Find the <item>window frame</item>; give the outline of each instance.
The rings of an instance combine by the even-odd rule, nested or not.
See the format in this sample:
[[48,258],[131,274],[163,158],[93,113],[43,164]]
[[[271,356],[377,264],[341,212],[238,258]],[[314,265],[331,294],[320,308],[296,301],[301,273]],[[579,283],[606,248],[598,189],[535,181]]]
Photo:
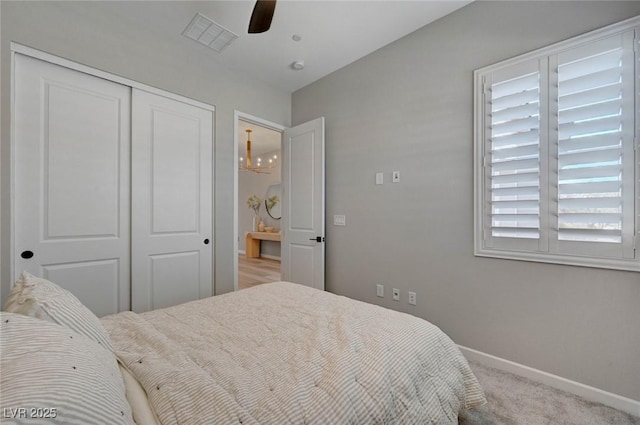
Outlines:
[[[640,15],[543,48],[478,69],[474,71],[473,106],[474,136],[474,256],[622,270],[640,271],[640,164]],[[555,211],[551,209],[555,202],[548,202],[548,193],[557,170],[557,162],[548,152],[557,141],[551,137],[552,129],[547,125],[554,111],[547,100],[556,92],[546,89],[541,91],[540,110],[540,157],[547,156],[545,160],[540,160],[540,239],[528,240],[517,238],[504,238],[495,247],[491,242],[492,238],[485,237],[486,232],[491,232],[491,226],[486,223],[487,215],[486,208],[491,208],[491,204],[486,198],[487,186],[490,182],[486,151],[488,141],[486,119],[487,115],[485,98],[486,77],[538,61],[542,88],[547,84],[555,64],[553,59],[563,52],[609,37],[618,35],[634,30],[633,38],[634,78],[633,99],[622,99],[634,103],[633,117],[633,158],[626,163],[633,163],[633,217],[632,240],[633,258],[613,258],[589,254],[588,245],[597,246],[597,242],[562,242],[565,246],[573,244],[580,247],[581,253],[562,253],[549,251],[549,246],[558,246],[557,229],[552,227]]]

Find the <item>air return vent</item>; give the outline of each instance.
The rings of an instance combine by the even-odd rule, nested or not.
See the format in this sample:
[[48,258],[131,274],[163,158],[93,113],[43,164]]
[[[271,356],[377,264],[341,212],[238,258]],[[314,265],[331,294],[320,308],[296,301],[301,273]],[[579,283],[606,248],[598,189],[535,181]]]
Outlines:
[[183,32],[183,35],[200,43],[219,53],[226,47],[234,41],[238,36],[204,15],[197,13]]

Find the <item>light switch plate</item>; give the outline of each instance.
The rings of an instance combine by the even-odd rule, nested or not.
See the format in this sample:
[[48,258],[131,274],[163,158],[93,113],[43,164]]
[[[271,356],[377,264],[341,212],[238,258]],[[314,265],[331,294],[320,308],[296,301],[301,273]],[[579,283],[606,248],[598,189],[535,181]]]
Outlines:
[[344,215],[334,215],[333,218],[333,222],[335,226],[346,226],[346,216]]
[[382,185],[384,182],[384,173],[380,172],[377,172],[375,176],[376,181],[376,185]]
[[392,176],[392,181],[393,183],[397,183],[400,182],[400,172],[398,171],[393,171]]

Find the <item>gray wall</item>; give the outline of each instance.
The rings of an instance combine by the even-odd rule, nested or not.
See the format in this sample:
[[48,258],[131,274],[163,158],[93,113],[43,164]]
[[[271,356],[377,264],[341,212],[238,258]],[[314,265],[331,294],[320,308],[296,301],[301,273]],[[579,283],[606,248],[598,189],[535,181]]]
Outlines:
[[[244,77],[242,73],[227,71],[217,63],[213,52],[205,51],[194,55],[195,48],[171,49],[164,43],[158,41],[158,37],[167,30],[159,24],[154,27],[140,12],[153,10],[168,18],[177,13],[186,16],[184,27],[197,11],[206,11],[207,2],[15,2],[2,0],[0,4],[1,12],[1,103],[0,218],[1,239],[0,250],[2,295],[6,296],[12,280],[9,274],[9,242],[10,86],[10,42],[13,41],[99,69],[207,103],[215,106],[215,220],[214,231],[215,253],[215,294],[233,291],[233,209],[234,197],[233,182],[235,141],[233,135],[235,109],[273,122],[288,125],[290,121],[290,94],[269,87],[261,82]],[[181,38],[182,27],[176,30],[175,37]],[[185,38],[184,43],[194,43]]]
[[[640,14],[640,2],[480,2],[474,3],[292,94],[292,120],[294,125],[319,116],[326,116],[327,289],[333,292],[417,315],[437,324],[459,344],[640,401],[640,273],[473,257],[473,205],[472,70]],[[332,226],[332,214],[346,214],[346,227]],[[391,287],[402,289],[401,303],[390,301]],[[417,307],[407,306],[407,291],[417,291]],[[385,171],[385,185],[373,185],[376,171]],[[375,289],[375,284],[385,284],[387,297],[377,299]],[[401,183],[392,184],[390,172],[401,171]]]

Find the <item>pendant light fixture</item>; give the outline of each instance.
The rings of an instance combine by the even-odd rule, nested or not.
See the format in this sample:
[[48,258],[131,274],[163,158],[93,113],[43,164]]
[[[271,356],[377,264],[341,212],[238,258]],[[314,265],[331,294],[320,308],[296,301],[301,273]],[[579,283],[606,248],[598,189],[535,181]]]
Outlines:
[[255,164],[252,161],[252,144],[251,137],[252,129],[246,129],[247,134],[246,149],[246,158],[240,157],[240,165],[239,163],[240,170],[249,171],[256,173],[261,173],[268,174],[272,173],[268,170],[275,168],[277,164],[278,155],[274,155],[268,159],[268,163],[264,164],[262,163],[262,159],[258,157]]

